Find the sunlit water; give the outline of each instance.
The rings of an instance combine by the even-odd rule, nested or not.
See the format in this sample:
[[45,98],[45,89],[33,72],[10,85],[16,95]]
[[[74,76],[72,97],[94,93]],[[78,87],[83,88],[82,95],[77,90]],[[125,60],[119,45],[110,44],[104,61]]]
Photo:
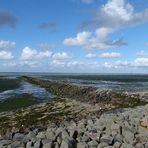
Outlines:
[[[38,101],[42,101],[44,102],[49,100],[53,98],[54,96],[44,88],[39,87],[39,86],[28,83],[29,82],[20,81],[19,85],[20,86],[16,89],[7,90],[0,92],[0,100],[4,100],[17,95],[25,94],[29,94],[36,98],[37,98]],[[8,80],[5,82],[9,83],[9,80],[14,79],[18,80],[17,79],[17,77],[5,77],[5,78],[3,77],[2,79]],[[1,83],[0,85],[2,85]]]

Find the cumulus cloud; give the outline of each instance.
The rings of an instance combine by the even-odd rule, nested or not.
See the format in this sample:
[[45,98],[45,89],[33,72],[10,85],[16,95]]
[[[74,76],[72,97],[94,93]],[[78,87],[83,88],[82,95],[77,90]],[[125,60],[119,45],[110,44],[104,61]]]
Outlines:
[[12,14],[8,11],[4,10],[0,10],[0,27],[8,26],[12,28],[14,28],[15,27],[17,22],[17,18]]
[[8,41],[0,40],[0,50],[8,50],[12,48],[15,48],[16,43],[14,42]]
[[145,53],[143,50],[138,53],[136,54],[140,57],[148,57],[148,53]]
[[78,37],[83,34],[87,31],[85,31],[78,33],[76,37],[70,38],[68,38],[64,40],[64,44],[70,46],[80,46],[84,48],[85,49],[102,49],[115,48],[120,46],[125,45],[125,43],[122,38],[116,39],[110,39],[110,34],[112,34],[122,28],[143,23],[148,22],[148,9],[146,9],[140,12],[135,12],[134,8],[130,3],[126,3],[126,1],[124,0],[107,0],[109,1],[105,4],[101,6],[101,7],[97,13],[95,19],[85,22],[85,26],[84,24],[82,25],[86,27],[88,26],[92,26],[97,29],[96,30],[95,32],[89,32],[89,37],[88,35],[86,39],[85,37],[82,43],[80,39],[83,37]]
[[2,50],[1,52],[0,50],[0,60],[9,60],[14,58],[11,52]]
[[64,42],[65,45],[69,45],[72,46],[70,45],[77,46],[81,46],[85,45],[87,41],[88,41],[91,36],[91,32],[89,32],[83,31],[85,32],[78,33],[76,37],[72,38],[65,39]]
[[52,53],[52,52],[47,50],[43,51],[39,51],[39,52],[36,50],[29,47],[25,47],[22,51],[21,58],[23,60],[30,60],[37,59],[41,59],[49,57],[51,57]]
[[2,66],[5,67],[17,67],[18,66],[16,62],[11,62],[9,63],[3,63]]
[[54,53],[52,56],[53,59],[58,60],[65,60],[73,58],[69,55],[67,54],[69,53],[63,52],[57,52],[59,53]]
[[24,67],[36,68],[41,66],[42,65],[41,62],[35,61],[22,61],[18,63],[18,66],[24,66],[22,67],[26,66]]
[[148,58],[137,58],[137,60],[136,58],[132,64],[133,66],[140,67],[148,67]]
[[116,52],[113,52],[109,53],[103,53],[99,55],[90,53],[85,56],[87,58],[118,58],[122,55],[121,54]]

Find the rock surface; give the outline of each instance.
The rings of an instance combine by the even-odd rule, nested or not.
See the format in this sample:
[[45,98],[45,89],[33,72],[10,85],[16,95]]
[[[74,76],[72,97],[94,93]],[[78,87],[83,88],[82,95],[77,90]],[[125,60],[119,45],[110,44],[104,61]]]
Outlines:
[[[21,133],[17,130],[13,130],[12,138],[9,136],[1,136],[0,144],[0,148],[57,148],[104,148],[102,147],[111,148],[148,148],[148,130],[147,126],[141,125],[141,122],[146,120],[148,116],[148,105],[144,106],[140,106],[133,109],[129,108],[123,111],[119,111],[115,113],[106,113],[102,114],[99,118],[94,117],[87,119],[82,119],[78,121],[70,120],[72,121],[64,121],[59,124],[53,123],[55,124],[49,124],[46,129],[39,128],[35,128],[29,129],[28,133]],[[103,128],[99,127],[102,126]]]

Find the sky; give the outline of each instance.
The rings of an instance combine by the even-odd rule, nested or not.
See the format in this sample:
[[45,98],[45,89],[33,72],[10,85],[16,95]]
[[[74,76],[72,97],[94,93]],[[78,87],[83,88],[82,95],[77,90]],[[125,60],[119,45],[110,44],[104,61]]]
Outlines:
[[0,0],[0,72],[49,72],[72,73],[148,73],[148,0],[12,0]]

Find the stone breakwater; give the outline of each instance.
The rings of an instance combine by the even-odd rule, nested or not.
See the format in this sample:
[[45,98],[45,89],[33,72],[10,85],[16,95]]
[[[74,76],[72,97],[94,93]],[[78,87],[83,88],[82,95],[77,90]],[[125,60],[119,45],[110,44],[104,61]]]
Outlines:
[[[123,92],[114,92],[110,90],[99,90],[93,87],[85,87],[67,84],[56,81],[44,80],[35,78],[27,77],[22,77],[22,79],[31,83],[39,85],[45,88],[49,91],[56,95],[57,97],[47,103],[38,104],[26,108],[22,108],[14,111],[4,112],[0,112],[0,148],[105,148],[103,147],[110,148],[148,148],[148,104],[147,106],[148,97],[147,93],[141,94],[135,94]],[[133,107],[135,108],[128,108]]]
[[127,93],[116,92],[111,90],[105,89],[98,89],[94,87],[89,87],[74,85],[66,83],[63,83],[59,81],[46,80],[42,79],[24,76],[22,79],[29,82],[40,86],[45,88],[52,93],[58,96],[73,99],[84,102],[95,103],[101,103],[99,102],[113,104],[116,106],[120,106],[123,105],[123,107],[127,107],[132,106],[141,105],[148,101],[148,100],[147,96],[140,96],[139,94]]
[[57,125],[57,124],[53,123],[48,125],[46,129],[38,128],[34,128],[26,130],[26,133],[19,132],[17,128],[12,128],[11,133],[9,133],[3,137],[0,137],[0,148],[148,148],[148,105],[137,107],[133,109],[129,108],[130,109],[125,109],[121,112],[111,113],[106,113],[102,114],[99,118],[93,117],[86,119],[82,119],[76,122],[72,120],[70,121],[64,121]]

